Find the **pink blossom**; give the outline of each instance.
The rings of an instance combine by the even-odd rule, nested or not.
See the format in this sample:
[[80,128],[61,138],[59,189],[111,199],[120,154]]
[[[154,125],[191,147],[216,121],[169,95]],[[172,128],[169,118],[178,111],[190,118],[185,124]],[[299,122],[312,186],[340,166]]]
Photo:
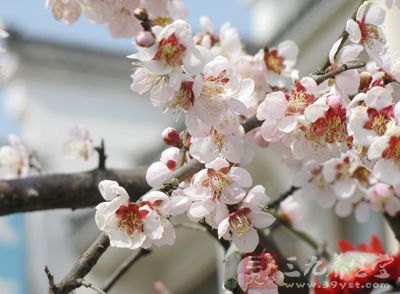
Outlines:
[[258,234],[256,229],[265,228],[271,225],[276,220],[273,216],[263,210],[270,199],[265,193],[265,189],[259,185],[251,189],[235,211],[231,213],[218,224],[218,234],[219,238],[223,237],[228,240],[232,240],[235,245],[243,252],[253,252],[257,247],[259,240]]
[[95,218],[98,228],[109,236],[111,245],[117,247],[135,249],[140,247],[145,248],[149,248],[153,245],[159,246],[173,244],[175,240],[175,232],[173,226],[163,213],[159,203],[168,202],[168,196],[160,192],[149,193],[144,199],[134,203],[132,203],[125,189],[119,186],[117,182],[105,180],[99,183],[99,189],[103,197],[106,201],[96,206],[96,214]]
[[80,0],[81,5],[82,7],[82,11],[85,17],[90,21],[99,24],[103,24],[109,22],[113,14],[114,10],[114,1],[112,0],[105,0],[101,1],[95,0]]
[[341,151],[345,151],[347,146],[345,140],[347,136],[346,119],[346,109],[343,101],[341,97],[334,95],[325,95],[304,109],[304,115],[299,122],[299,126],[293,136],[291,144],[292,151],[295,159],[299,160],[304,159],[314,159],[324,161],[334,156],[339,156]]
[[156,188],[160,186],[162,183],[168,179],[177,166],[179,155],[179,149],[175,147],[171,147],[161,152],[161,157],[159,162],[152,163],[149,167],[146,174],[146,180],[149,185]]
[[81,7],[78,1],[76,0],[46,0],[46,7],[51,7],[52,14],[55,20],[63,20],[66,24],[71,24],[75,22],[79,19],[81,12]]
[[289,196],[280,203],[279,208],[279,212],[283,219],[287,220],[292,227],[296,230],[302,230],[304,225],[302,220],[303,218],[303,213],[302,208],[300,203],[295,200],[293,196]]
[[200,46],[196,46],[193,39],[191,29],[189,24],[182,20],[177,20],[163,28],[159,32],[155,32],[156,38],[154,45],[148,48],[142,47],[138,47],[138,52],[130,56],[141,61],[146,69],[152,73],[158,75],[166,75],[174,71],[181,71],[182,66],[187,73],[192,74],[198,74],[201,70],[204,64]]
[[[329,53],[329,60],[331,64],[330,69],[332,70],[357,59],[363,48],[361,45],[356,44],[352,44],[345,46],[338,51],[338,49],[343,39],[339,39],[339,40],[335,42],[331,49]],[[335,83],[335,87],[338,93],[343,96],[352,95],[356,93],[359,87],[360,81],[360,77],[359,73],[357,69],[348,70],[334,77]],[[328,79],[326,83],[330,82]]]
[[396,185],[400,184],[400,152],[399,154],[400,146],[400,128],[397,126],[391,126],[384,135],[379,137],[373,142],[368,150],[368,158],[371,160],[376,160],[373,170],[374,176],[379,180],[387,184]]
[[288,78],[290,78],[292,73],[292,69],[296,62],[297,56],[299,52],[299,48],[292,40],[287,40],[280,43],[277,48],[270,48],[264,49],[263,55],[264,65],[266,69],[267,73],[267,79],[268,83],[272,86],[283,87]]
[[392,187],[388,185],[381,183],[377,183],[369,188],[366,195],[366,199],[369,201],[370,205],[375,211],[382,212],[387,212],[391,217],[395,217],[400,211],[400,199],[395,193]]
[[242,200],[246,193],[243,188],[249,187],[252,183],[251,175],[244,169],[239,167],[230,167],[228,161],[218,158],[207,164],[205,168],[195,175],[192,184],[184,190],[185,195],[193,202],[188,212],[189,216],[196,220],[208,217],[210,225],[215,227],[225,216],[228,211],[226,205],[236,204]]
[[69,137],[67,141],[64,145],[64,151],[68,157],[75,159],[80,157],[86,160],[92,155],[94,150],[93,145],[92,139],[91,139],[89,131],[81,125],[75,125],[70,129],[69,133]]
[[272,142],[280,140],[284,135],[290,133],[296,129],[299,118],[304,114],[304,110],[315,101],[319,91],[317,85],[313,79],[306,77],[299,81],[295,79],[295,87],[289,92],[276,92],[266,95],[265,100],[260,105],[257,110],[257,118],[260,120],[265,120],[261,127],[261,134],[267,142],[271,141]]
[[360,93],[354,98],[352,103],[362,104],[351,109],[351,113],[349,119],[349,127],[348,125],[349,132],[353,137],[355,143],[364,146],[370,146],[378,137],[383,135],[389,127],[395,123],[393,117],[394,113],[392,103],[392,97],[389,91],[382,87],[373,87],[365,93]]
[[384,54],[386,50],[386,38],[380,26],[383,24],[385,17],[385,11],[381,8],[371,3],[371,1],[366,1],[358,9],[355,21],[351,19],[348,20],[346,26],[346,30],[349,34],[349,39],[353,42],[363,44],[368,54],[378,62],[381,62],[379,56]]
[[30,156],[28,151],[21,141],[17,136],[13,135],[9,135],[9,145],[7,145],[0,147],[0,179],[6,179],[23,178],[28,176],[30,168]]

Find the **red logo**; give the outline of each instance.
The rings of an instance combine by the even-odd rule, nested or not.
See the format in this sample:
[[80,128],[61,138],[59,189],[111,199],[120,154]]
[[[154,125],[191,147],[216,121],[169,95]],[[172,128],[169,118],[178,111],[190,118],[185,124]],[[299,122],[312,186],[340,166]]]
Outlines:
[[[246,291],[250,289],[270,289],[275,291],[270,291],[276,293],[276,290],[278,287],[276,282],[277,278],[278,267],[272,255],[264,251],[259,253],[253,253],[244,257],[240,262],[238,268],[238,282],[242,290]],[[262,292],[267,294],[269,292]]]

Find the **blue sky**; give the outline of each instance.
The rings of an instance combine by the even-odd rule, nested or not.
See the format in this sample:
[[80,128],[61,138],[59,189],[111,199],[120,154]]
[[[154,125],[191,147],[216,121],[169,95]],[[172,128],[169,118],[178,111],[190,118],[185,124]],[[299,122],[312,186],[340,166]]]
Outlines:
[[[39,39],[99,50],[121,53],[121,57],[133,49],[132,40],[115,40],[110,37],[106,26],[94,25],[82,17],[79,22],[72,25],[66,25],[53,19],[50,12],[45,7],[45,0],[18,0],[14,1],[0,1],[0,19],[4,22],[6,26],[28,38]],[[192,24],[194,32],[199,29],[198,20],[200,16],[207,15],[213,20],[215,28],[219,28],[224,22],[228,21],[234,26],[238,28],[245,40],[250,34],[250,10],[243,0],[183,0],[188,5],[190,14],[188,20]],[[0,91],[0,140],[9,133],[18,131],[15,125],[6,115],[4,109],[4,94]]]

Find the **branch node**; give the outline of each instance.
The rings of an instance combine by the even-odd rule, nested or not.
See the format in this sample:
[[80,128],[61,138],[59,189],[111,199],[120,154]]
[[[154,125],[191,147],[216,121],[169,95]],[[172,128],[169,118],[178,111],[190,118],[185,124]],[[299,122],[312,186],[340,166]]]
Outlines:
[[106,162],[107,156],[105,152],[105,146],[104,139],[101,139],[101,143],[100,146],[94,148],[95,151],[97,151],[99,158],[98,165],[98,169],[101,170],[105,170],[106,168]]
[[49,282],[49,288],[53,293],[57,293],[57,288],[54,282],[54,277],[50,271],[47,265],[46,265],[44,269],[45,272]]

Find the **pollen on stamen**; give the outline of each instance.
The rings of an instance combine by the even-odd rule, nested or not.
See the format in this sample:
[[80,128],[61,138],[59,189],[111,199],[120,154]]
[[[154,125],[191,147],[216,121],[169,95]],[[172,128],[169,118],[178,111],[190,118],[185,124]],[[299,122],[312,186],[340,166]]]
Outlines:
[[148,212],[144,210],[139,212],[138,206],[134,204],[129,204],[128,206],[122,205],[119,207],[115,213],[118,219],[118,227],[125,232],[132,238],[138,233],[143,232],[143,223],[141,218],[145,216]]
[[163,39],[159,42],[157,51],[153,59],[158,60],[170,66],[177,66],[182,64],[182,60],[184,52],[186,51],[186,47],[179,42],[174,32],[171,35]]
[[241,237],[250,229],[250,222],[246,216],[246,212],[243,212],[239,211],[241,212],[232,213],[229,218],[229,222],[231,226],[232,231],[240,238]]
[[284,62],[284,58],[278,55],[278,51],[275,49],[274,49],[264,53],[264,61],[268,70],[269,70],[277,74],[281,74],[281,73],[285,68]]

